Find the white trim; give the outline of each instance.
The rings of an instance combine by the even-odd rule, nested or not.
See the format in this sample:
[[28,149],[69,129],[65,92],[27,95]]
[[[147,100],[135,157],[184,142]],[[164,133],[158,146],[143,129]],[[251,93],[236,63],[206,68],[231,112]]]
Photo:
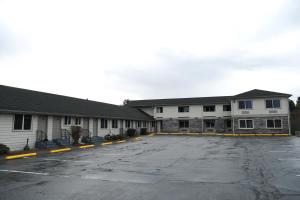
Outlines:
[[[254,129],[254,120],[252,119],[238,119],[238,123],[239,129],[249,130]],[[251,120],[252,122],[253,127],[251,128],[241,128],[240,125],[240,121],[242,120],[246,120],[244,121]],[[247,122],[246,125],[247,127]]]

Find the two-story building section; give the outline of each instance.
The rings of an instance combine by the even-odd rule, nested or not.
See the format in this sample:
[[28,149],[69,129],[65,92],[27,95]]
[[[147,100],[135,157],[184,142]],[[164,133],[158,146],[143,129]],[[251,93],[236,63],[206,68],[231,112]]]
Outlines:
[[226,133],[290,133],[289,112],[289,100],[290,94],[281,93],[255,89],[250,91],[233,96],[206,97],[190,98],[160,99],[128,101],[127,106],[137,108],[154,117],[156,124],[156,132],[196,132],[201,133],[205,132]]

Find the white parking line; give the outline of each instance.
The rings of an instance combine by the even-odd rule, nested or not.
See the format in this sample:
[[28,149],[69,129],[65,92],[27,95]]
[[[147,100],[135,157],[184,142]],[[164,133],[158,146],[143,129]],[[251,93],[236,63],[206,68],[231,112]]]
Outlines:
[[281,161],[295,160],[300,160],[300,158],[285,158],[283,159],[277,159]]
[[300,177],[300,175],[295,175],[298,177]]
[[32,172],[23,171],[11,170],[0,169],[0,172],[4,172],[17,173],[29,174],[40,175],[48,176],[49,174],[48,173],[44,173]]
[[289,152],[287,151],[281,151],[277,150],[279,151],[270,151],[268,152],[275,153],[280,153]]
[[54,161],[69,162],[73,162],[88,163],[92,163],[95,161],[83,160],[73,160],[59,159],[45,158],[44,158],[40,160],[50,161]]

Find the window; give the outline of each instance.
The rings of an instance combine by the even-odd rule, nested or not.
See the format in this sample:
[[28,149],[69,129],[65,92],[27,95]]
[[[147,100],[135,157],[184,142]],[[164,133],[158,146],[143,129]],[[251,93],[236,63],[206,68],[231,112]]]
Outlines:
[[215,105],[211,105],[209,106],[203,106],[203,111],[206,112],[214,112],[215,110]]
[[206,128],[214,128],[215,124],[215,122],[213,121],[205,121]]
[[108,128],[108,120],[106,119],[101,119],[101,128]]
[[112,128],[118,128],[118,120],[112,120]]
[[239,128],[242,129],[253,129],[254,128],[253,124],[253,120],[243,119],[244,120],[239,120]]
[[223,111],[231,111],[231,105],[223,105]]
[[126,128],[130,128],[130,120],[126,120],[125,123]]
[[71,125],[71,117],[67,116],[65,116],[64,119],[64,124],[67,125]]
[[252,109],[252,101],[250,100],[244,100],[242,101],[238,101],[239,105],[239,109]]
[[157,107],[156,110],[157,113],[163,113],[163,107]]
[[189,128],[189,121],[187,120],[180,120],[179,123],[179,128]]
[[81,123],[81,118],[80,117],[76,117],[75,120],[75,125],[80,125]]
[[189,106],[179,106],[178,108],[178,112],[189,112]]
[[153,120],[151,123],[151,127],[155,127],[155,122]]
[[143,127],[147,127],[147,122],[145,120],[143,123]]
[[32,119],[32,115],[28,115],[16,114],[14,118],[14,130],[31,130]]
[[230,120],[225,120],[226,128],[232,128],[232,121]]
[[266,108],[280,108],[280,100],[278,99],[274,99],[270,100],[266,100]]
[[139,120],[137,123],[137,127],[140,128],[141,126],[141,122]]
[[279,119],[276,119],[272,120],[267,120],[267,128],[272,129],[281,129],[282,127],[282,121]]

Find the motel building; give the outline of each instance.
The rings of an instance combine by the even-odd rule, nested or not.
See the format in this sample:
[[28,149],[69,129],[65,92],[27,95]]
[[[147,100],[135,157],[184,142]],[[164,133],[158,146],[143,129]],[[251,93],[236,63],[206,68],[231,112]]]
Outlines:
[[289,101],[290,94],[281,93],[255,89],[247,92],[232,96],[162,99],[140,100],[129,101],[126,105],[122,106],[76,98],[0,85],[0,144],[5,144],[12,150],[22,150],[26,144],[28,138],[28,144],[31,148],[35,147],[37,143],[46,139],[51,144],[64,146],[70,139],[70,130],[72,126],[79,126],[83,129],[81,134],[96,139],[102,138],[108,134],[115,135],[122,134],[126,134],[127,129],[136,129],[137,133],[143,128],[148,132],[185,133],[228,133],[239,134],[254,133],[267,134],[286,133],[290,134]]

